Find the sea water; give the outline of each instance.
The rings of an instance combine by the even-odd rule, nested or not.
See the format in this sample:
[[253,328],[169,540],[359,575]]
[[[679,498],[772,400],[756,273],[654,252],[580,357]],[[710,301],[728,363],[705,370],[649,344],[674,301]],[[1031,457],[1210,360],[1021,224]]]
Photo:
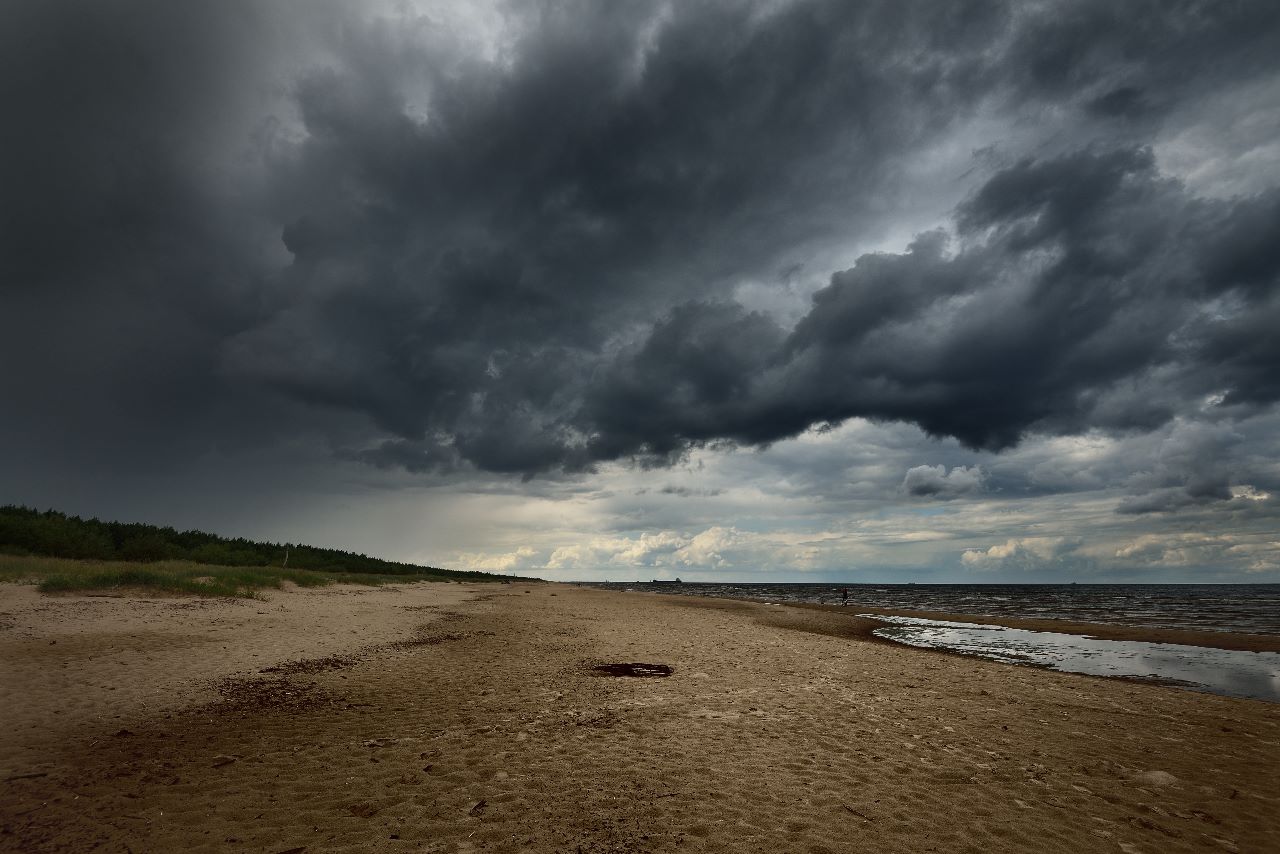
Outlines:
[[839,603],[842,590],[849,590],[849,604],[890,609],[919,610],[998,617],[1045,618],[1139,626],[1268,634],[1280,634],[1280,584],[791,584],[669,583],[610,583],[605,587],[651,590],[667,593],[751,599],[776,602]]

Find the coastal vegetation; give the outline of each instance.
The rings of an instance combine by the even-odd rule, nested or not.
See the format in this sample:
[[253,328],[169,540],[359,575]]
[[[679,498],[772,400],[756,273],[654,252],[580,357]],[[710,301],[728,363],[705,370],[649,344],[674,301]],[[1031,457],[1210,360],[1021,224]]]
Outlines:
[[147,588],[179,593],[219,596],[253,596],[257,590],[282,587],[286,581],[303,587],[339,583],[376,584],[415,581],[502,581],[511,577],[475,571],[461,571],[382,560],[362,554],[293,543],[271,543],[224,537],[197,530],[182,531],[145,524],[85,519],[55,511],[10,505],[0,507],[0,581],[35,581],[44,592],[88,589]]
[[87,590],[117,590],[140,589],[187,595],[260,598],[262,589],[282,589],[287,582],[302,587],[315,587],[338,583],[373,585],[442,579],[400,574],[338,573],[276,567],[238,567],[198,564],[188,561],[160,561],[148,563],[125,561],[100,561],[0,554],[0,582],[36,583],[41,592],[51,593]]

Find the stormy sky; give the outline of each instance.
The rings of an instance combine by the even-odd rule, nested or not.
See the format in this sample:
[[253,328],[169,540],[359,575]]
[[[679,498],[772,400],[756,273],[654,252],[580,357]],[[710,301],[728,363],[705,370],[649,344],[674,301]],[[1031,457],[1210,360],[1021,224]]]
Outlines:
[[865,2],[778,0],[719,2],[114,2],[13,0],[0,14],[0,502],[280,541],[313,542],[400,560],[565,579],[701,579],[847,581],[1280,581],[1280,4],[1268,1]]

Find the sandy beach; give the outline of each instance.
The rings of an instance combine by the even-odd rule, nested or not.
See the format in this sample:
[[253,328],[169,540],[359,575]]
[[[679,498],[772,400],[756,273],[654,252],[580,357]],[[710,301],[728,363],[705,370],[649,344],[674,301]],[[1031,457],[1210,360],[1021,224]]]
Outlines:
[[[25,585],[0,586],[0,851],[460,852],[464,851],[1135,852],[1280,850],[1280,707],[1267,703],[1005,665],[901,647],[867,638],[869,622],[834,609],[796,608],[521,583],[498,585],[425,584],[373,589],[341,587],[268,593],[266,601],[118,596],[41,596]],[[593,665],[630,662],[668,665],[669,678],[597,676]]]

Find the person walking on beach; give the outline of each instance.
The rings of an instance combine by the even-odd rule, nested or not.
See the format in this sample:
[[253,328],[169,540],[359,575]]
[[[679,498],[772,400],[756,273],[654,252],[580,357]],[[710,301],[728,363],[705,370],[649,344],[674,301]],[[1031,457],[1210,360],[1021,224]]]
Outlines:
[[848,592],[847,588],[843,588],[842,591],[842,603],[841,601],[842,606],[847,606],[848,596]]

